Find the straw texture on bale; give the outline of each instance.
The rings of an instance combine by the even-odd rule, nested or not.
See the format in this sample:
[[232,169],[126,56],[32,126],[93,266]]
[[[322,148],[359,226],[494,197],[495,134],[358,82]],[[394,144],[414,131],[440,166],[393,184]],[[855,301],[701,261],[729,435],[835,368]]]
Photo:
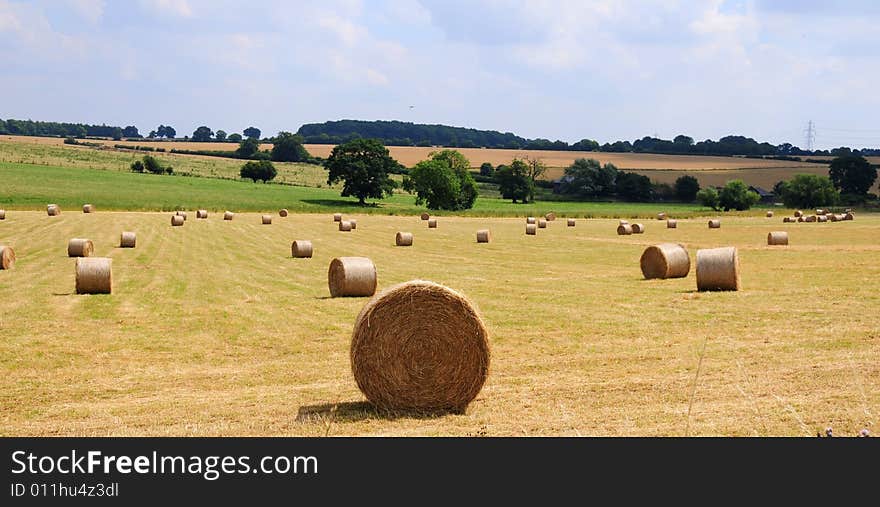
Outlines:
[[803,215],[803,212],[801,210],[797,210],[794,212],[794,216],[797,217],[799,217]]
[[788,245],[789,243],[788,233],[784,231],[775,231],[768,233],[767,240],[767,245]]
[[180,215],[173,215],[171,218],[171,225],[174,226],[183,226],[185,221],[184,217]]
[[665,212],[661,212],[657,214],[657,220],[665,220],[667,219],[667,215]]
[[225,211],[224,214],[224,220],[230,221],[228,220],[233,220],[235,214],[233,212],[229,211]]
[[431,228],[437,228],[438,225],[437,220],[436,218],[430,218],[428,221],[428,227]]
[[721,227],[721,223],[719,219],[713,219],[708,221],[708,227],[711,228],[719,228]]
[[136,248],[136,236],[135,232],[125,231],[121,233],[120,240],[120,248]]
[[570,219],[567,219],[567,225],[568,227],[572,227],[576,226],[576,219],[572,218],[568,218]]
[[83,211],[83,213],[90,213],[94,212],[94,206],[91,204],[84,204],[82,209]]
[[291,247],[292,257],[297,258],[311,258],[313,254],[313,247],[311,241],[305,240],[294,240]]
[[94,246],[91,240],[82,238],[74,238],[69,241],[67,251],[69,257],[90,257],[94,250]]
[[196,218],[199,219],[206,219],[208,218],[208,214],[207,210],[197,210],[196,214]]
[[674,219],[667,219],[667,228],[677,228],[677,221]]
[[349,222],[351,225],[351,229],[354,230],[357,228],[357,221],[354,219],[350,219]]
[[490,353],[487,330],[478,311],[465,296],[447,287],[425,281],[415,280],[392,287],[373,298],[360,312],[355,322],[350,351],[352,373],[360,390],[373,405],[384,410],[443,411],[463,413],[481,390],[489,374]]
[[536,224],[537,222],[536,218],[534,217],[527,217],[526,219],[526,223],[529,224]]
[[425,221],[429,219],[430,217],[430,215],[426,212],[425,212],[421,214],[421,220]]
[[1,209],[0,210],[0,220],[5,220],[6,216],[6,211]]
[[334,222],[340,222],[342,219],[342,214],[340,213],[335,213],[333,216]]
[[328,280],[329,290],[332,297],[355,297],[372,296],[375,292],[377,284],[377,271],[375,265],[369,258],[361,257],[338,257],[331,261],[328,273]]
[[396,232],[395,242],[397,246],[411,246],[413,243],[413,234],[409,232]]
[[537,228],[537,224],[526,224],[526,229],[525,231],[526,235],[536,235]]
[[739,290],[740,286],[739,263],[736,247],[721,247],[723,248],[704,249],[698,250],[696,256],[696,269],[697,287],[699,291],[729,290],[734,291]]
[[540,228],[545,228],[547,227],[547,223],[546,219],[542,219],[539,219],[537,223],[539,229]]
[[544,218],[548,221],[555,221],[556,219],[556,215],[554,214],[556,213],[550,212],[546,214]]
[[633,234],[633,229],[631,225],[627,224],[622,224],[618,226],[617,230],[617,234],[620,235],[629,235]]
[[344,220],[339,222],[338,229],[340,231],[346,232],[350,232],[352,230],[352,226],[350,222],[351,221]]
[[187,220],[188,215],[187,212],[183,211],[178,211],[177,210],[176,215],[183,217],[183,220]]
[[690,269],[690,258],[688,253],[684,246],[676,243],[665,243],[648,247],[643,253],[640,259],[640,266],[645,279],[661,279],[686,277]]
[[644,225],[640,223],[633,223],[635,224],[631,224],[632,233],[635,234],[640,234],[644,233],[645,229]]
[[75,267],[76,275],[76,294],[110,294],[112,291],[112,259],[108,258],[77,258]]
[[491,240],[491,234],[488,229],[484,229],[476,231],[476,237],[477,243],[489,243]]
[[16,258],[14,251],[10,246],[0,245],[0,269],[10,269],[14,266]]
[[828,215],[817,216],[817,222],[821,223],[825,223],[828,222]]
[[774,212],[772,211],[767,211],[766,213],[766,217],[768,218],[772,218],[774,216]]
[[264,225],[268,225],[272,223],[272,215],[262,215],[262,224]]
[[61,208],[56,204],[51,204],[47,205],[47,214],[50,216],[56,216],[61,214]]
[[286,209],[281,209],[279,212],[279,216],[282,217],[287,217],[289,213],[290,212]]
[[851,221],[849,220],[854,220],[854,214],[851,212],[846,212],[844,216],[844,220]]
[[815,215],[812,215],[805,217],[804,221],[809,223],[813,223],[817,221],[818,217]]

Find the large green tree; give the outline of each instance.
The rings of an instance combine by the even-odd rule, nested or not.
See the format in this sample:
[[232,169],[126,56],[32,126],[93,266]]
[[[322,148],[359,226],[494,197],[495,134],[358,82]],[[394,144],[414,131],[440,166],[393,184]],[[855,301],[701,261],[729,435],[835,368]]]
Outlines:
[[526,204],[532,194],[534,184],[529,177],[529,166],[522,160],[515,158],[509,166],[499,166],[496,170],[495,175],[495,179],[499,187],[499,191],[504,199],[511,199],[514,204],[519,200]]
[[302,144],[302,137],[285,131],[281,131],[275,138],[271,152],[271,160],[282,162],[300,162],[308,160],[310,158],[308,153]]
[[238,157],[247,159],[248,158],[252,158],[255,154],[259,152],[259,141],[254,138],[248,138],[241,141],[235,153],[236,153]]
[[652,197],[652,187],[650,179],[646,176],[631,172],[625,172],[621,171],[617,176],[616,185],[616,191],[619,197],[628,201],[645,202],[650,201]]
[[760,197],[756,192],[749,190],[747,185],[741,180],[736,179],[728,181],[719,193],[719,205],[725,212],[734,209],[740,211],[749,209],[760,201]]
[[829,170],[829,176],[835,187],[845,194],[851,194],[859,196],[864,196],[872,186],[877,178],[877,169],[870,164],[865,158],[859,155],[843,155],[832,160]]
[[210,142],[214,134],[210,128],[206,126],[200,126],[194,131],[191,139],[195,142]]
[[391,195],[396,184],[388,175],[399,170],[400,164],[390,156],[388,149],[377,140],[371,139],[356,139],[334,147],[330,155],[325,161],[324,166],[328,171],[328,185],[343,181],[342,197],[353,196],[357,198],[362,206],[367,198],[373,198],[380,199]]
[[431,159],[419,162],[404,178],[403,184],[404,190],[416,193],[416,205],[426,204],[429,209],[459,210],[472,208],[477,196],[477,186],[469,171],[469,162],[461,153],[454,150],[445,150],[431,154]]
[[240,175],[242,178],[251,179],[255,182],[259,180],[265,183],[275,178],[277,174],[277,171],[271,161],[267,160],[260,160],[258,161],[249,161],[243,165],[240,171]]
[[598,160],[578,158],[570,166],[565,169],[560,190],[562,193],[578,195],[582,197],[591,197],[610,196],[615,190],[615,185],[619,170],[614,165],[609,163],[602,166]]
[[676,198],[684,202],[693,202],[696,198],[697,194],[700,190],[700,186],[698,181],[695,177],[688,175],[684,175],[676,179],[674,187]]
[[811,174],[797,174],[789,181],[783,182],[780,186],[780,193],[784,204],[790,208],[812,208],[830,206],[836,204],[839,198],[839,194],[829,177]]

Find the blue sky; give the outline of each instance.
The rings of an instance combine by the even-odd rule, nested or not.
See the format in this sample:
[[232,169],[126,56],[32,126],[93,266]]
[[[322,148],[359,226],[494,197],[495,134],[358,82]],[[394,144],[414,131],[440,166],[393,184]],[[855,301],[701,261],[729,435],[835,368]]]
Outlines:
[[393,119],[508,131],[524,136],[576,141],[588,137],[602,142],[656,135],[669,139],[682,132],[699,140],[735,134],[805,146],[803,130],[810,119],[816,123],[818,148],[880,146],[880,1],[643,1],[367,0],[276,1],[176,0],[0,0],[0,117],[136,125],[143,134],[161,124],[172,124],[181,136],[201,125],[236,133],[253,124],[270,135],[280,130],[295,130],[303,123],[339,119]]

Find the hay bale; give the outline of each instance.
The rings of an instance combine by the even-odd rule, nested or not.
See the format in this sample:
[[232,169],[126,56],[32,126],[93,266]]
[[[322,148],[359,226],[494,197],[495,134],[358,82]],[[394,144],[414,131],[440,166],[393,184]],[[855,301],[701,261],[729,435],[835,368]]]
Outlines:
[[567,219],[567,225],[568,227],[572,227],[576,226],[576,219],[572,218],[568,218],[570,219]]
[[824,215],[826,214],[826,210],[822,209],[816,209],[815,213],[817,214],[815,215]]
[[491,234],[488,229],[484,229],[476,231],[476,237],[477,243],[489,243],[491,239]]
[[666,222],[667,228],[673,229],[671,228],[677,228],[677,221],[674,219],[667,219],[667,224]]
[[737,249],[733,247],[721,247],[723,248],[704,249],[698,250],[696,256],[696,267],[697,287],[699,291],[730,290],[735,291],[740,289],[739,263]]
[[352,373],[360,390],[373,405],[385,410],[446,411],[463,413],[480,391],[489,373],[490,352],[487,331],[478,311],[465,296],[447,287],[426,281],[414,280],[390,288],[372,299],[360,312],[355,322],[350,351]]
[[16,258],[14,251],[11,246],[0,245],[0,269],[7,270],[5,269],[10,269],[14,266]]
[[812,215],[805,217],[804,222],[811,223],[813,223],[817,221],[817,216],[815,215]]
[[174,226],[183,226],[185,221],[184,217],[180,215],[173,215],[171,218],[171,225]]
[[0,209],[0,220],[5,220],[6,216],[6,211],[2,209]]
[[640,234],[644,233],[645,229],[644,225],[640,223],[633,223],[635,224],[631,224],[632,233],[635,234]]
[[177,216],[181,216],[185,222],[187,220],[188,216],[187,212],[183,211],[177,211],[176,214]]
[[766,217],[768,218],[772,218],[774,216],[774,212],[772,211],[767,211],[766,213]]
[[56,204],[51,204],[47,205],[47,212],[48,216],[56,216],[61,214],[61,208]]
[[413,240],[413,234],[409,232],[396,232],[395,242],[396,246],[412,246]]
[[536,224],[537,222],[536,218],[534,217],[527,217],[526,219],[526,223],[529,224]]
[[796,210],[794,213],[794,215],[797,219],[797,217],[801,217],[803,214],[804,213],[800,210]]
[[796,221],[799,223],[803,223],[805,220],[806,219],[805,216],[802,215],[802,216],[796,218]]
[[425,221],[428,220],[429,220],[430,216],[427,212],[423,212],[421,215],[421,220]]
[[136,248],[136,236],[135,232],[125,231],[121,233],[120,240],[120,248]]
[[311,258],[313,254],[313,247],[311,241],[305,240],[296,240],[292,242],[291,249],[293,259],[294,258]]
[[95,209],[93,205],[91,204],[84,204],[82,208],[83,213],[93,213]]
[[357,297],[374,295],[377,284],[377,271],[374,264],[369,258],[361,257],[338,257],[331,261],[328,273],[328,283],[331,297],[344,297],[348,296]]
[[525,231],[526,235],[536,235],[537,228],[537,224],[526,224],[526,229]]
[[629,225],[629,222],[626,220],[620,219],[619,221],[619,225]]
[[233,212],[229,211],[225,211],[224,214],[224,219],[225,221],[229,221],[233,220],[235,214]]
[[555,213],[551,212],[550,212],[546,214],[545,215],[545,220],[550,221],[554,221],[556,220],[556,216]]
[[665,220],[667,219],[667,215],[665,212],[661,212],[657,214],[657,220]]
[[342,214],[340,213],[335,213],[333,216],[333,217],[334,222],[341,222],[342,220]]
[[829,214],[825,216],[829,216],[831,222],[835,222],[839,221],[839,216],[836,214]]
[[196,214],[196,218],[199,219],[206,219],[208,218],[208,214],[207,210],[199,209],[201,210],[197,210]]
[[633,230],[632,226],[627,223],[628,224],[622,224],[618,226],[617,230],[617,234],[620,235],[629,235],[633,234]]
[[357,221],[354,219],[349,219],[349,223],[351,224],[351,228],[352,230],[356,230],[357,226]]
[[69,240],[67,251],[69,257],[89,257],[92,255],[94,248],[92,241],[88,239],[80,238],[74,238]]
[[817,222],[820,223],[827,223],[828,221],[828,215],[817,216]]
[[783,222],[786,223],[791,223],[796,222],[796,219],[792,218],[794,217],[789,217],[787,216],[783,218]]
[[290,212],[286,209],[281,209],[279,212],[279,216],[282,217],[287,217],[289,213]]
[[261,221],[263,225],[270,225],[272,222],[272,215],[262,215]]
[[719,219],[712,219],[708,221],[708,227],[711,229],[716,228],[716,229],[721,227],[721,223]]
[[662,279],[687,277],[690,267],[690,258],[688,253],[683,245],[674,243],[664,243],[648,247],[643,253],[640,259],[640,264],[643,275],[646,279],[653,279],[657,278]]
[[540,219],[539,219],[537,223],[538,228],[545,228],[547,227],[547,223],[546,219],[542,219],[544,218]]
[[844,214],[844,220],[845,220],[849,221],[854,220],[854,215],[852,212],[848,212]]
[[436,218],[430,218],[428,221],[428,228],[437,228],[438,225],[437,220]]
[[352,228],[350,221],[346,220],[342,220],[344,221],[340,221],[338,226],[338,230],[344,232],[349,232],[353,229]]
[[76,294],[110,294],[112,291],[112,259],[108,258],[77,258],[75,268],[76,276]]
[[784,231],[775,231],[768,233],[767,240],[767,245],[788,245],[789,243],[788,233]]

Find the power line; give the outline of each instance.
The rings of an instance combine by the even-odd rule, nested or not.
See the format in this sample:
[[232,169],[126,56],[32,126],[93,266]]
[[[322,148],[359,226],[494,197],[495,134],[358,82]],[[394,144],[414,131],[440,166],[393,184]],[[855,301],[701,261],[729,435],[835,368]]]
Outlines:
[[810,120],[806,129],[805,128],[806,144],[806,149],[809,151],[813,151],[813,147],[815,140],[816,134],[813,122]]

